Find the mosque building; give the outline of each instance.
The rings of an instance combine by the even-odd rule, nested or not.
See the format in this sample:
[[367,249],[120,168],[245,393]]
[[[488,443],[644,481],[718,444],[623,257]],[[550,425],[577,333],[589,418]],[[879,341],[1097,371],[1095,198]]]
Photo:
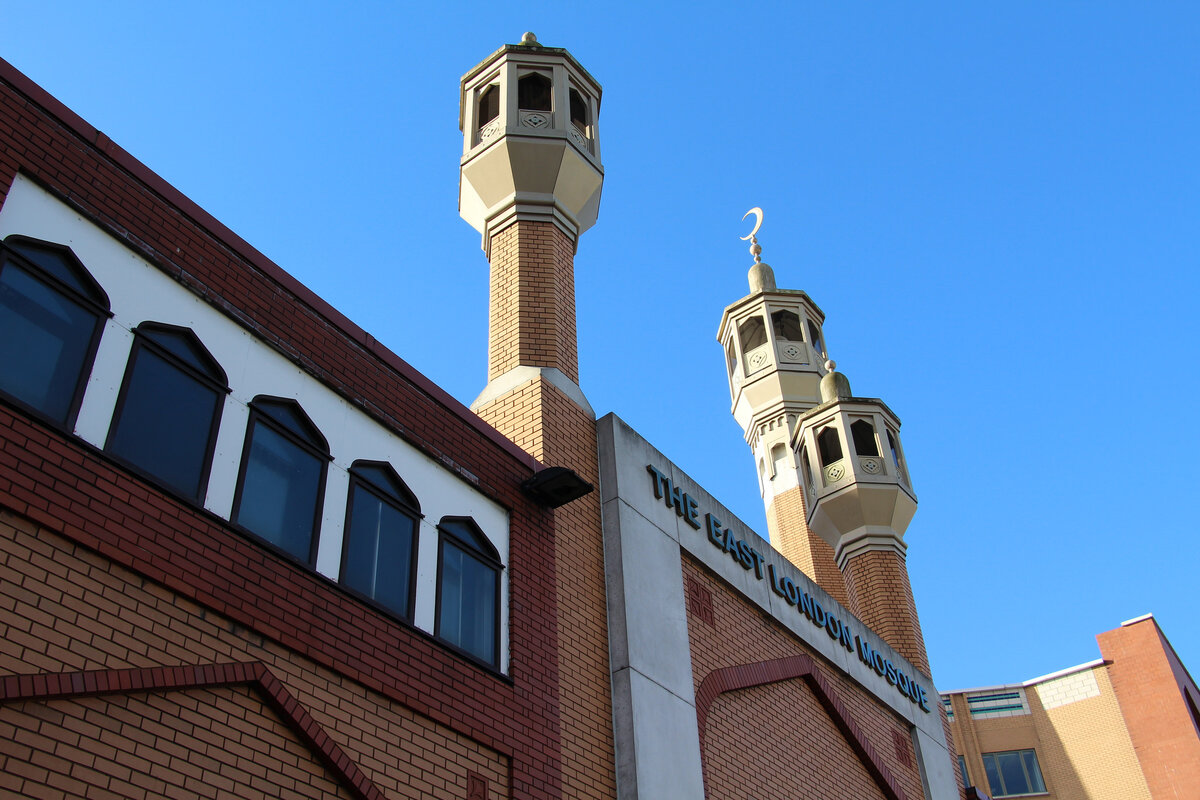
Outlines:
[[[0,710],[0,790],[28,797],[689,798],[951,799],[969,796],[962,779],[987,769],[987,735],[966,725],[971,694],[943,697],[934,686],[907,571],[905,532],[917,508],[896,413],[878,398],[856,395],[829,355],[822,309],[804,291],[781,289],[754,232],[747,294],[713,316],[732,407],[756,465],[768,520],[769,543],[616,415],[592,410],[576,334],[574,256],[581,236],[597,221],[603,184],[599,84],[571,54],[528,35],[483,59],[461,81],[460,215],[481,234],[490,284],[487,382],[469,410],[8,64],[0,62]],[[970,740],[960,759],[954,736]]]

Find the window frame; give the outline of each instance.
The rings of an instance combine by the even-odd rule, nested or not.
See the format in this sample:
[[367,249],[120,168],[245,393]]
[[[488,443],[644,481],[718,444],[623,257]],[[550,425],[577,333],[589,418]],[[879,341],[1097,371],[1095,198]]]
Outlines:
[[[505,566],[500,560],[499,552],[475,521],[470,516],[445,516],[437,524],[438,534],[437,564],[435,582],[434,636],[445,646],[476,663],[498,672],[501,668],[502,636],[502,621],[501,604],[504,594],[502,588]],[[493,652],[491,661],[482,658],[442,635],[442,614],[444,553],[447,540],[459,549],[494,570],[495,579]],[[469,542],[446,526],[446,523],[461,524],[473,530],[476,536],[486,543],[489,552],[481,551],[477,542]]]
[[[339,585],[368,604],[411,625],[415,623],[415,610],[417,590],[418,558],[420,547],[420,524],[425,519],[415,496],[387,461],[356,460],[347,471],[349,478],[346,500],[346,511],[343,527],[342,546],[338,577]],[[360,487],[377,500],[390,506],[412,520],[412,538],[409,562],[408,589],[405,612],[399,611],[347,583],[345,574],[350,545],[354,492]],[[390,474],[390,479],[396,481],[413,500],[412,505],[388,489],[379,485],[363,472],[364,468],[378,469]]]
[[[106,322],[114,317],[108,295],[69,246],[18,234],[11,234],[0,241],[0,275],[10,260],[15,262],[16,267],[93,315],[93,323],[87,346],[84,351],[74,389],[64,417],[60,419],[0,388],[0,398],[56,429],[73,433],[92,372]],[[85,286],[93,290],[97,296],[92,297],[67,284],[13,247],[13,243],[25,244],[57,253]]]
[[[310,569],[315,569],[328,475],[328,465],[332,460],[327,441],[296,399],[264,395],[258,395],[248,404],[249,414],[247,420],[233,502],[230,513],[229,522],[234,528],[250,536],[273,551]],[[239,513],[244,496],[246,472],[250,457],[252,440],[255,424],[262,422],[275,433],[317,458],[320,465],[320,472],[314,507],[312,528],[307,559],[302,559],[238,521]],[[311,442],[305,440],[260,408],[265,405],[291,406],[299,413],[324,446],[323,452]]]
[[[104,448],[106,455],[132,472],[173,495],[202,506],[205,501],[226,397],[231,393],[227,374],[192,329],[160,322],[144,321],[133,330],[134,338],[126,363],[115,406],[107,430]],[[159,477],[113,450],[113,439],[125,408],[134,367],[141,352],[147,348],[154,354],[185,374],[215,392],[216,400],[197,486],[197,496],[185,494]],[[199,371],[153,339],[147,331],[158,331],[190,338],[206,355],[220,375],[220,381]]]
[[[1046,787],[1045,779],[1040,767],[1040,762],[1034,748],[1026,748],[1016,750],[987,752],[980,755],[984,766],[985,777],[995,798],[1023,797],[1044,795],[1049,793]],[[999,789],[992,785],[992,780],[989,772],[994,771],[1003,784],[1004,778],[999,766],[995,764],[995,756],[1018,755],[1025,778],[1030,779],[1031,775],[1024,757],[1026,753],[1032,754],[1033,764],[1036,769],[1038,780],[1043,788],[1030,791],[1021,791],[1009,793],[1006,786]],[[989,759],[992,759],[992,770],[989,770]]]

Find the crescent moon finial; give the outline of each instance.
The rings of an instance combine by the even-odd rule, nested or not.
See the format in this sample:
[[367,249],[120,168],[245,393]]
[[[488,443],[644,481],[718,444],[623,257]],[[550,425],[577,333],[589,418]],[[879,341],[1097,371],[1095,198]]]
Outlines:
[[756,218],[756,222],[753,229],[750,234],[739,238],[744,241],[754,239],[763,222],[763,210],[759,207],[752,208],[743,215],[742,220],[753,214]]
[[751,232],[747,236],[739,237],[743,241],[749,240],[753,243],[750,248],[750,253],[754,256],[756,264],[761,262],[761,247],[757,241],[756,235],[762,225],[763,219],[763,210],[759,207],[752,208],[743,215],[743,220],[752,214],[756,216],[756,222]]

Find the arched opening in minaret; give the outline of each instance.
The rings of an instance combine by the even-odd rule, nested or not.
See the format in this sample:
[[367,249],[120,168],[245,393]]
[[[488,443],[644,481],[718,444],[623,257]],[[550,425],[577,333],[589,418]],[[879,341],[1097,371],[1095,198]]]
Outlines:
[[588,111],[586,101],[579,91],[573,88],[569,92],[570,118],[571,123],[582,133],[586,136],[588,124]]
[[807,446],[803,446],[799,453],[799,460],[802,471],[804,484],[803,487],[807,496],[814,484],[811,468],[808,455]]
[[552,100],[552,84],[549,78],[539,73],[534,72],[521,77],[518,81],[518,105],[520,110],[539,111],[550,111]]
[[499,86],[495,84],[491,84],[480,92],[478,102],[478,126],[482,127],[497,117],[499,113],[499,99],[500,95]]
[[767,342],[767,337],[765,325],[763,318],[756,315],[746,320],[740,324],[738,330],[743,357],[745,361],[747,375],[766,366],[769,360],[766,353],[756,353],[755,351],[765,346]]
[[810,336],[810,342],[815,352],[821,355],[826,355],[826,351],[821,334],[821,331],[813,321],[808,320],[808,328]]
[[843,458],[843,452],[837,430],[833,427],[826,427],[817,434],[817,441],[820,460],[823,469]]
[[795,312],[788,310],[779,310],[772,313],[771,317],[775,339],[796,342],[803,342],[803,336],[800,318]]
[[895,434],[889,428],[886,432],[890,451],[897,474],[901,479],[906,480],[905,472],[902,463],[902,459],[898,443]]
[[860,419],[851,424],[851,432],[856,454],[860,456],[879,456],[878,446],[873,425],[869,421]]
[[772,469],[772,479],[783,471],[787,469],[787,449],[782,443],[774,445],[771,449]]

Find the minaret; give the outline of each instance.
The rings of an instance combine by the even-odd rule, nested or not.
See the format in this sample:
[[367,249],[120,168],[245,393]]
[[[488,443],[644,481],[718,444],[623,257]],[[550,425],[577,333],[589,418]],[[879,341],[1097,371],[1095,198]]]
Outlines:
[[[468,73],[461,81],[460,126],[464,135],[459,204],[461,216],[480,232],[490,266],[488,384],[471,409],[545,465],[569,468],[594,486],[598,484],[595,415],[579,387],[573,259],[580,235],[596,222],[603,179],[597,122],[602,88],[566,50],[541,46],[530,32],[516,45],[503,46]],[[616,795],[603,552],[599,495],[595,491],[554,511],[563,784],[560,796],[576,798],[610,798]]]
[[797,418],[790,446],[800,464],[810,527],[834,549],[835,559],[843,574],[852,611],[910,662],[928,674],[928,661],[907,571],[903,535],[916,510],[917,501],[910,484],[899,436],[900,421],[880,399],[853,397],[848,380],[828,360],[825,375],[820,382],[820,404]]
[[837,568],[832,547],[808,527],[804,490],[796,455],[791,448],[791,438],[798,417],[821,403],[819,383],[825,372],[826,349],[822,331],[824,314],[804,291],[777,289],[773,269],[761,260],[762,249],[757,240],[762,211],[756,208],[746,213],[758,215],[754,231],[743,239],[753,240],[750,251],[755,261],[748,274],[750,294],[725,309],[717,337],[724,349],[734,415],[755,458],[772,546],[841,603],[849,606],[842,574]]

